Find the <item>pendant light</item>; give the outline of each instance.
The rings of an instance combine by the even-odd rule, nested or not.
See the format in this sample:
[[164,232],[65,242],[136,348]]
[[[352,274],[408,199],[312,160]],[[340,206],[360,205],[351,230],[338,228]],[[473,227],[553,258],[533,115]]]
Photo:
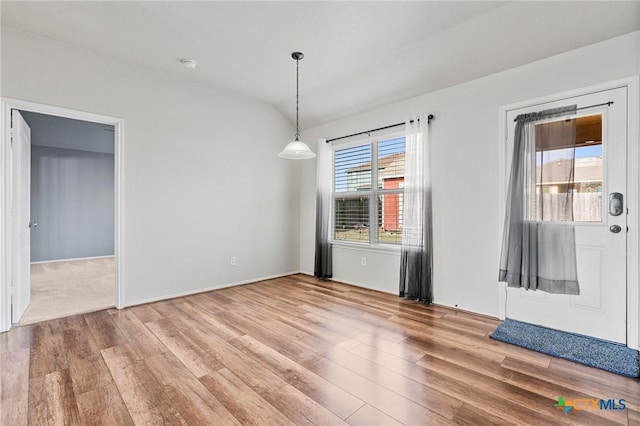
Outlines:
[[299,128],[299,61],[303,59],[304,57],[303,53],[299,52],[294,52],[290,55],[296,62],[296,132],[294,141],[287,144],[283,151],[278,154],[281,157],[287,159],[308,159],[313,158],[316,156],[305,143],[299,140],[300,135]]

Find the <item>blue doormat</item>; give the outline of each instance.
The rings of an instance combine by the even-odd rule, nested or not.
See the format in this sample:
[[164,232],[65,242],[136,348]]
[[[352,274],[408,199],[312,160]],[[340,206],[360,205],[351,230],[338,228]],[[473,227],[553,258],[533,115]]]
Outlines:
[[564,332],[514,320],[507,319],[489,336],[494,339],[529,349],[601,369],[622,375],[635,378],[640,377],[640,353],[636,350],[627,347],[623,345],[572,333]]

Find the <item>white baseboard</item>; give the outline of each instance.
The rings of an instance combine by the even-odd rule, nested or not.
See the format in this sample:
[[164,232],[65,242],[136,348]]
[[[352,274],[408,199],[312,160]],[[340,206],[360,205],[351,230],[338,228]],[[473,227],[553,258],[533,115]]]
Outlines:
[[500,319],[494,314],[492,314],[484,312],[473,310],[458,306],[442,303],[435,301],[431,303],[434,305],[439,306],[440,306],[467,313],[496,319]]
[[289,272],[254,278],[246,280],[228,283],[197,289],[160,296],[152,298],[139,300],[126,303],[122,308],[134,306],[166,300],[181,297],[197,294],[220,289],[258,282],[261,281],[283,277],[300,273],[300,271],[289,271]]
[[[438,306],[440,306],[457,310],[472,314],[480,315],[493,318],[497,318],[495,315],[483,312],[475,311],[456,306],[453,306],[435,301],[431,304]],[[376,288],[366,286],[361,283],[357,283],[351,282],[337,278],[332,278],[337,282],[355,286],[360,288],[377,291],[387,294],[397,295],[397,293]],[[298,273],[314,276],[312,272],[305,271],[301,271]]]
[[103,256],[99,256],[87,257],[75,258],[61,259],[42,261],[31,262],[31,264],[37,264],[52,263],[61,262],[72,261],[85,260],[89,260],[107,258],[112,258],[115,256],[113,255],[107,255]]

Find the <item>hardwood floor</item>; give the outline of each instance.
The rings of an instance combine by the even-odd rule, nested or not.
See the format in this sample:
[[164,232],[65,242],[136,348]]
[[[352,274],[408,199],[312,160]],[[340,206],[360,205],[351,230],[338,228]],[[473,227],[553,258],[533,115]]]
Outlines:
[[[321,424],[326,425],[519,424],[543,425],[568,424],[640,424],[640,382],[489,339],[488,335],[499,324],[497,320],[437,306],[425,306],[390,295],[333,282],[322,282],[301,274],[287,277],[119,310],[112,309],[17,327],[0,336],[0,425],[80,424],[87,425]],[[559,395],[567,399],[626,399],[627,410],[572,410],[566,414],[554,407]]]

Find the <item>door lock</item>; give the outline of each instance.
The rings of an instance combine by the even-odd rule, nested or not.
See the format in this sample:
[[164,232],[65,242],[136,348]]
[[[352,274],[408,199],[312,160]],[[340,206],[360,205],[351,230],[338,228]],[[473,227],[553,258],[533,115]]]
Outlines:
[[609,228],[612,233],[620,233],[622,229],[621,226],[617,225],[613,225]]
[[609,214],[612,216],[618,216],[622,214],[623,210],[623,195],[618,192],[614,192],[609,194]]

